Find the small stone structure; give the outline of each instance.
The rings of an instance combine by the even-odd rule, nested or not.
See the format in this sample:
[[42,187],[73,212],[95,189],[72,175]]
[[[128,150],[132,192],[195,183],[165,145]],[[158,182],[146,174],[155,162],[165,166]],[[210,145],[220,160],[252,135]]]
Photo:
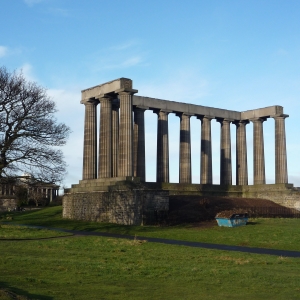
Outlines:
[[[83,179],[70,189],[66,189],[63,204],[63,216],[66,218],[92,220],[125,224],[142,224],[146,216],[168,212],[168,194],[187,194],[248,197],[256,197],[269,199],[290,207],[300,207],[300,192],[288,183],[286,148],[285,119],[289,116],[284,114],[282,106],[273,106],[241,112],[138,96],[134,96],[138,91],[132,88],[132,79],[121,78],[82,91],[81,103],[85,105],[84,141],[83,158]],[[145,138],[144,115],[145,110],[151,110],[157,114],[157,156],[156,183],[145,182]],[[179,184],[169,183],[169,161],[168,116],[171,112],[180,118]],[[265,174],[263,124],[269,117],[275,119],[275,185],[266,185]],[[192,184],[191,171],[191,152],[190,119],[193,115],[201,121],[201,153],[200,184]],[[220,124],[221,135],[220,154],[220,185],[213,185],[212,168],[211,119],[217,120]],[[253,148],[254,186],[248,186],[246,134],[246,124],[253,122]],[[230,122],[236,125],[236,185],[232,185]],[[97,149],[97,106],[100,102],[100,124],[99,149]]]
[[48,199],[49,202],[51,202],[58,196],[59,186],[55,184],[45,183],[32,183],[30,177],[26,176],[22,176],[17,179],[7,180],[0,182],[0,211],[6,211],[15,210],[18,206],[18,200],[16,197],[16,191],[18,187],[22,187],[27,189],[28,193],[33,192],[37,193],[44,198]]

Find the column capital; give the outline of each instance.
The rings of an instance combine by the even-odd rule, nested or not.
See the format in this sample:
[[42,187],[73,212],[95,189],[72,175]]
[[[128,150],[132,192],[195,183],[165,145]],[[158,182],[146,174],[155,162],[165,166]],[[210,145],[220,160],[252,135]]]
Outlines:
[[232,123],[236,125],[244,124],[245,125],[249,124],[251,122],[248,120],[234,120]]
[[257,118],[252,118],[248,120],[251,121],[253,123],[258,122],[262,123],[267,120],[267,117],[255,117]]
[[289,115],[285,114],[280,114],[272,116],[271,115],[272,118],[277,119],[284,119],[289,117]]
[[100,101],[101,104],[101,100],[104,99],[108,99],[112,101],[118,96],[114,93],[106,93],[104,94],[99,94],[98,96],[94,97]]
[[99,104],[99,100],[95,98],[88,98],[90,99],[85,99],[80,101],[80,103],[85,105],[89,105],[94,104],[92,105],[97,105]]
[[221,123],[225,122],[229,123],[234,122],[234,119],[226,118],[216,118],[216,121]]
[[194,116],[194,114],[181,112],[177,112],[174,114],[178,117],[180,117],[185,116],[191,118],[189,117]]
[[153,109],[153,113],[157,114],[161,113],[165,113],[167,116],[170,112],[171,113],[173,112],[171,110],[159,109]]
[[139,92],[137,91],[139,90],[127,88],[122,88],[117,90],[114,92],[120,95],[121,94],[132,95]]
[[145,111],[149,109],[149,107],[139,106],[134,106],[133,109],[135,111]]
[[206,115],[196,115],[196,118],[201,120],[201,122],[204,118],[205,119],[211,120],[215,118],[214,116]]

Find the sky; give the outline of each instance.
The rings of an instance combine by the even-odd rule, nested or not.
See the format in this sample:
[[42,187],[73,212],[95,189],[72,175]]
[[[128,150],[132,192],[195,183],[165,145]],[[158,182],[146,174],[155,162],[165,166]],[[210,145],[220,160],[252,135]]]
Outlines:
[[[62,186],[69,187],[82,179],[82,164],[84,117],[84,106],[80,104],[81,90],[122,77],[133,79],[133,88],[139,91],[137,95],[239,111],[243,111],[275,105],[281,105],[289,116],[286,120],[286,132],[289,182],[300,187],[299,155],[300,151],[299,129],[300,124],[300,0],[152,0],[1,0],[0,66],[4,66],[10,71],[21,70],[28,80],[36,82],[47,89],[48,93],[57,104],[57,120],[70,126],[72,132],[66,145],[62,148],[68,167],[68,172]],[[145,112],[146,153],[146,181],[156,181],[156,143],[157,115],[150,111]],[[170,167],[170,182],[179,182],[179,118],[170,113],[169,119]],[[266,183],[275,183],[275,132],[273,119],[268,119],[264,124]],[[192,164],[192,183],[200,183],[200,121],[191,116]],[[218,184],[220,179],[220,124],[212,119],[213,182]],[[247,143],[249,184],[253,184],[253,123],[247,125]],[[233,185],[235,183],[235,125],[231,124]]]

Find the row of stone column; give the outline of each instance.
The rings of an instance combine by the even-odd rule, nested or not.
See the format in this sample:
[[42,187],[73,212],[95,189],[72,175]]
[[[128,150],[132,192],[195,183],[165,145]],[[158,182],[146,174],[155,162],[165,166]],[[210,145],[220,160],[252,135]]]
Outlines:
[[[246,130],[246,126],[249,122],[249,120],[231,120],[223,118],[216,118],[221,126],[220,157],[220,185],[232,185],[232,177],[231,148],[230,123],[236,124],[236,185],[248,185],[247,149]],[[154,112],[158,114],[157,135],[157,182],[169,182],[169,157],[168,134],[168,112],[160,110]],[[191,149],[190,126],[190,115],[182,113],[176,115],[180,117],[180,143],[179,166],[179,183],[191,183]],[[211,121],[213,118],[209,116],[198,117],[201,121],[201,155],[200,184],[213,184],[212,166]],[[284,120],[288,115],[274,116],[275,122],[275,161],[276,183],[288,183],[286,148],[285,125]],[[253,152],[254,184],[265,184],[265,167],[264,154],[263,123],[267,118],[256,118],[250,120],[254,125],[253,134],[253,139],[254,147]]]
[[[120,106],[114,103],[114,95],[106,95],[98,99],[92,99],[85,102],[85,117],[83,175],[83,179],[92,179],[97,178],[97,117],[96,108],[99,102],[101,103],[100,116],[100,129],[98,177],[103,178],[122,176],[134,176],[139,177],[145,182],[145,136],[144,113],[147,108],[139,107],[134,107],[134,119],[132,115],[132,96],[134,91],[123,90],[118,92]],[[224,118],[216,118],[221,126],[220,157],[220,185],[232,185],[231,144],[230,123],[236,124],[236,185],[248,185],[246,126],[249,120],[238,121]],[[169,151],[168,128],[168,117],[169,111],[162,110],[153,111],[158,115],[157,134],[157,182],[169,182]],[[180,122],[179,183],[192,183],[191,162],[190,114],[179,113]],[[201,121],[201,159],[200,184],[213,184],[212,167],[211,121],[214,117],[206,116],[197,116]],[[274,116],[275,122],[275,161],[276,183],[287,183],[287,163],[286,154],[285,121],[286,115]],[[253,152],[254,184],[265,184],[265,167],[264,156],[263,123],[267,118],[256,118],[250,120],[253,123]]]
[[[83,179],[107,178],[121,176],[133,176],[133,130],[132,126],[133,122],[132,113],[132,96],[135,90],[124,89],[117,92],[120,100],[116,105],[114,102],[116,96],[113,94],[104,95],[95,100],[94,98],[83,102],[85,106],[84,146],[83,155]],[[100,116],[99,154],[97,154],[97,105],[101,102]],[[98,165],[98,177],[97,174],[97,155],[99,158]],[[139,145],[142,144],[139,138]]]

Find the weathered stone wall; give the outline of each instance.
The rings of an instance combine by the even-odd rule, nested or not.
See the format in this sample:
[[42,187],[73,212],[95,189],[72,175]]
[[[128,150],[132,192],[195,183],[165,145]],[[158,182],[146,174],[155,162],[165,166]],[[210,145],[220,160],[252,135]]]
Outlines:
[[12,198],[0,198],[0,212],[10,211],[16,209],[17,207],[17,200]]
[[133,177],[125,180],[99,179],[87,181],[82,181],[77,185],[73,185],[71,189],[65,190],[65,195],[63,199],[63,217],[71,219],[82,220],[130,225],[137,225],[154,223],[162,220],[169,210],[169,195],[188,195],[211,196],[243,198],[256,198],[267,199],[286,207],[293,208],[300,210],[300,191],[289,184],[278,184],[237,186],[189,184],[161,183],[141,183]]
[[268,185],[263,185],[243,186],[243,198],[260,198],[270,200],[285,207],[292,208],[296,209],[300,211],[300,191],[296,188],[294,188],[292,184],[266,184]]
[[300,189],[294,188],[292,184],[272,184],[240,186],[232,185],[233,186],[215,185],[187,184],[162,183],[161,188],[165,190],[169,190],[170,195],[189,195],[212,196],[225,197],[248,198],[257,198],[270,200],[276,203],[286,207],[295,209],[300,210]]
[[193,195],[208,196],[231,197],[242,197],[243,193],[242,186],[233,186],[215,185],[193,184],[185,184],[167,183],[163,183],[160,187],[164,190],[168,190],[171,196],[172,195]]
[[113,223],[129,225],[139,225],[153,221],[155,218],[157,213],[169,211],[169,197],[167,191],[141,190],[131,189],[133,190],[120,190],[104,192],[93,192],[65,193],[63,200],[63,217],[71,219]]
[[192,184],[184,184],[164,183],[159,187],[164,190],[169,190],[170,195],[195,195],[204,196],[223,197],[246,198],[257,198],[270,200],[274,202],[283,206],[300,210],[300,192],[299,188],[294,188],[292,184],[273,184],[251,185],[233,185],[229,186],[223,185],[214,185]]

